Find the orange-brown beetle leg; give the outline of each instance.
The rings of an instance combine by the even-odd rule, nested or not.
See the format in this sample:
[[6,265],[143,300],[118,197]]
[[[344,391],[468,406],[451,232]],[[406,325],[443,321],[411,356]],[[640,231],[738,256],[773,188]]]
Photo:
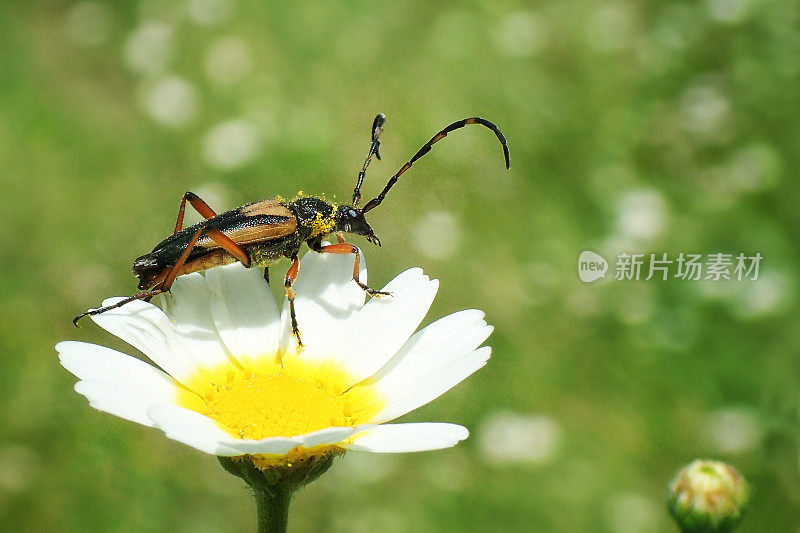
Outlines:
[[320,253],[345,254],[354,254],[355,257],[353,273],[353,280],[364,290],[369,294],[374,296],[389,295],[391,294],[388,292],[380,291],[370,288],[359,280],[360,260],[359,248],[352,244],[344,242],[319,247],[316,251]]
[[175,232],[176,233],[182,229],[186,202],[188,200],[198,213],[206,219],[216,216],[216,213],[209,207],[207,203],[194,193],[187,191],[182,198],[176,223]]
[[290,308],[290,313],[292,332],[296,339],[297,340],[298,348],[302,348],[303,345],[301,339],[294,306],[295,294],[292,286],[298,275],[300,262],[296,255],[291,258],[292,264],[288,270],[285,279],[285,289]]

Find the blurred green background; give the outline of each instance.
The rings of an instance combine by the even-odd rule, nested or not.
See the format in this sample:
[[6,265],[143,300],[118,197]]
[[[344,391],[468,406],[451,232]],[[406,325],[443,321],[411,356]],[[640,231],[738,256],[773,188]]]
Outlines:
[[[753,484],[753,503],[740,532],[797,532],[800,526],[798,273],[800,120],[800,4],[775,0],[515,2],[242,2],[214,0],[108,2],[87,0],[0,3],[0,402],[0,529],[11,531],[254,531],[254,504],[240,481],[224,473],[213,458],[168,440],[162,434],[95,411],[71,389],[75,379],[57,364],[54,343],[76,338],[133,351],[89,322],[76,331],[69,319],[110,295],[127,295],[136,290],[129,264],[171,231],[182,192],[192,189],[219,211],[254,200],[302,191],[348,199],[368,145],[369,125],[378,111],[388,116],[381,154],[366,178],[367,199],[441,126],[474,114],[496,121],[510,142],[513,170],[504,171],[499,147],[489,131],[471,127],[454,133],[408,173],[369,220],[385,245],[379,249],[365,243],[372,286],[380,286],[406,267],[421,266],[442,285],[427,322],[462,308],[479,307],[496,327],[490,364],[447,395],[401,420],[459,422],[472,430],[471,438],[452,450],[396,456],[350,453],[293,502],[290,528],[296,531],[455,531],[676,532],[664,509],[665,486],[680,467],[698,456],[728,460]],[[620,252],[763,254],[758,281],[579,281],[576,260],[583,250],[596,250],[612,262]]]

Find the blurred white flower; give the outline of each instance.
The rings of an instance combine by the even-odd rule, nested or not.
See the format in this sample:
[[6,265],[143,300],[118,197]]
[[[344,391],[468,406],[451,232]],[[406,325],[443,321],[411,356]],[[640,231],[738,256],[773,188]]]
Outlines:
[[683,128],[690,134],[698,140],[716,143],[726,142],[733,135],[733,112],[730,100],[716,84],[707,80],[701,80],[689,86],[684,92],[680,100],[680,109]]
[[659,517],[661,513],[658,505],[647,497],[634,493],[622,493],[614,496],[606,503],[605,512],[606,520],[608,525],[607,529],[616,533],[647,533],[658,530]]
[[725,168],[728,173],[728,179],[735,190],[745,192],[757,192],[772,189],[779,183],[783,169],[783,165],[780,154],[772,145],[756,143],[737,150],[732,156]]
[[145,84],[140,91],[140,97],[143,106],[151,118],[162,126],[171,127],[179,127],[187,125],[195,118],[197,110],[197,96],[194,87],[184,79],[176,76],[168,76],[151,83]]
[[449,212],[443,211],[433,211],[423,215],[415,225],[413,231],[414,244],[419,252],[426,257],[434,259],[443,259],[451,256],[457,251],[462,235],[460,224],[456,216]]
[[792,279],[780,270],[765,269],[763,263],[757,280],[747,279],[737,280],[731,272],[732,279],[719,281],[705,280],[693,284],[701,296],[710,300],[718,300],[724,302],[738,318],[747,320],[756,319],[784,311],[793,303],[795,296],[795,284]]
[[328,482],[334,484],[339,489],[344,484],[356,491],[363,490],[362,486],[381,482],[392,476],[399,469],[399,456],[388,456],[380,460],[368,454],[348,454],[342,459],[341,464],[328,478]]
[[167,23],[155,21],[148,21],[139,26],[128,38],[124,50],[124,59],[128,68],[135,73],[145,75],[154,75],[163,72],[169,63],[172,51],[173,27]]
[[628,47],[633,39],[634,35],[633,13],[624,4],[610,5],[602,5],[595,10],[587,25],[585,33],[591,47],[603,52],[614,52]]
[[732,302],[733,310],[739,317],[747,319],[759,318],[783,311],[789,307],[794,300],[795,290],[795,284],[792,278],[780,271],[774,270],[768,270],[760,274],[758,280],[741,282],[735,298]]
[[[91,318],[99,325],[142,352],[161,369],[109,348],[70,340],[56,345],[62,365],[80,379],[75,388],[97,409],[163,431],[170,438],[207,453],[223,456],[253,455],[264,465],[333,453],[346,449],[388,453],[431,450],[452,446],[469,436],[465,427],[444,423],[385,424],[435,399],[487,363],[491,349],[480,346],[492,331],[479,310],[468,310],[449,315],[414,333],[433,301],[439,284],[414,268],[401,273],[384,288],[393,295],[364,302],[366,293],[352,281],[352,257],[308,252],[304,257],[295,289],[297,296],[295,303],[304,345],[299,351],[289,325],[287,301],[281,312],[257,268],[246,269],[239,263],[178,277],[170,295],[159,295],[162,308],[138,300]],[[120,300],[115,298],[102,303],[108,305]],[[361,279],[366,280],[366,271],[362,266]]]
[[206,135],[203,142],[203,153],[205,161],[216,167],[227,170],[239,167],[255,159],[262,150],[262,131],[250,121],[245,119],[233,119],[214,126]]
[[252,70],[252,63],[249,48],[243,40],[235,37],[224,37],[214,41],[209,48],[205,62],[206,73],[210,80],[220,85],[232,85],[242,80]]
[[232,0],[187,0],[187,11],[189,16],[192,21],[199,25],[209,26],[218,24],[227,20],[231,17],[233,9]]
[[12,494],[25,491],[40,483],[40,478],[43,472],[43,466],[41,458],[32,450],[25,446],[14,444],[5,444],[0,450],[0,493],[7,497]]
[[489,463],[499,464],[529,463],[534,464],[546,462],[554,456],[560,444],[561,434],[561,429],[558,423],[552,419],[541,415],[525,415],[504,411],[489,416],[481,425],[478,436],[478,445],[484,460]]
[[661,5],[655,18],[654,27],[648,32],[648,36],[660,47],[669,51],[682,51],[689,47],[701,37],[705,24],[701,17],[697,15],[697,10],[694,4],[667,3]]
[[752,0],[707,0],[709,17],[713,20],[722,23],[735,24],[741,22],[749,16],[753,6]]
[[703,427],[707,437],[719,453],[736,453],[748,451],[759,445],[763,434],[763,430],[756,417],[752,411],[746,409],[729,407],[713,411],[706,416],[703,423]]
[[653,239],[661,234],[665,228],[667,220],[667,205],[662,193],[655,189],[640,189],[626,192],[618,199],[615,226],[616,236],[623,240],[629,240],[635,252],[636,246],[649,243]]
[[494,42],[499,51],[505,55],[523,57],[538,54],[545,48],[548,42],[548,24],[541,16],[532,11],[518,11],[506,15],[499,23],[494,31]]

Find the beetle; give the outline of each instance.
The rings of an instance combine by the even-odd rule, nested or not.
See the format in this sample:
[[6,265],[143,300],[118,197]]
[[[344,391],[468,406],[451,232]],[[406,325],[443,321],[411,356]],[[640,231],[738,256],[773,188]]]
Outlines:
[[[354,254],[353,279],[361,289],[374,296],[389,295],[373,289],[359,280],[359,247],[344,241],[343,233],[351,233],[365,237],[369,242],[380,246],[380,241],[366,220],[364,215],[382,203],[389,191],[403,174],[419,159],[430,151],[432,146],[453,131],[471,124],[482,125],[492,130],[502,145],[506,168],[510,168],[510,155],[505,137],[495,124],[479,117],[472,117],[454,122],[437,133],[407,162],[390,179],[379,195],[359,208],[363,181],[373,156],[380,160],[380,139],[386,115],[378,114],[373,121],[370,148],[358,176],[351,203],[338,205],[315,196],[301,196],[288,202],[278,197],[252,203],[218,214],[196,194],[187,191],[181,200],[174,232],[154,247],[152,251],[137,258],[133,264],[133,272],[139,281],[138,288],[141,292],[108,306],[88,310],[72,319],[76,327],[81,318],[102,313],[140,299],[147,301],[159,294],[169,291],[176,278],[181,275],[196,272],[239,261],[246,267],[264,267],[264,278],[269,282],[269,266],[285,257],[292,261],[284,280],[284,286],[290,306],[291,327],[299,347],[302,347],[294,304],[295,294],[292,286],[298,275],[300,246],[305,242],[314,253]],[[183,221],[187,202],[206,220],[184,228]],[[323,238],[332,233],[336,234],[338,243],[323,245]]]

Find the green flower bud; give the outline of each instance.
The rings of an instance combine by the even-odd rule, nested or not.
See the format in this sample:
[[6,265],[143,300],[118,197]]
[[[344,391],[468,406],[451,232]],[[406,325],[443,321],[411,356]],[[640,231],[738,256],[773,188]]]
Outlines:
[[731,531],[740,521],[749,496],[748,486],[744,478],[731,466],[723,462],[706,460],[695,460],[680,471],[670,485],[669,498],[669,510],[684,533],[711,533]]

